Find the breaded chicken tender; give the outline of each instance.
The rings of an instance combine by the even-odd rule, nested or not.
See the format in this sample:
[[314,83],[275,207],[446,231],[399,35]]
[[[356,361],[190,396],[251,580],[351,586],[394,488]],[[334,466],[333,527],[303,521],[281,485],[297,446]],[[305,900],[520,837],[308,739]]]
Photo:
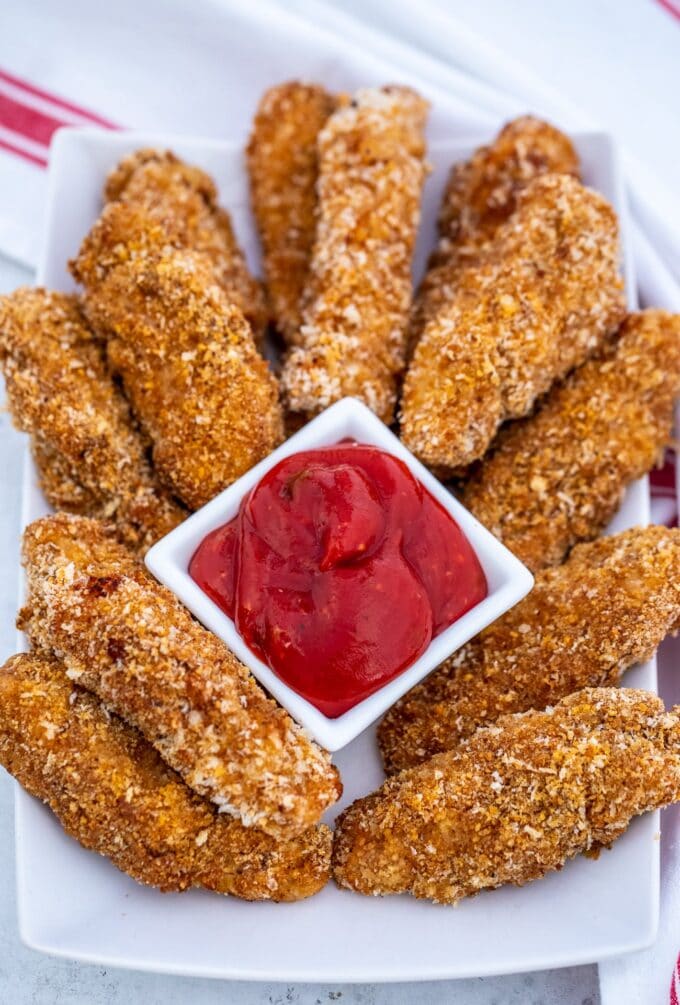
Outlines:
[[388,774],[417,765],[434,754],[451,749],[477,729],[507,713],[544,708],[582,687],[617,684],[628,667],[649,658],[666,635],[680,629],[680,530],[654,526],[630,530],[575,547],[564,565],[539,572],[532,593],[445,662],[390,709],[378,728],[378,742]]
[[275,327],[289,345],[300,342],[301,302],[316,231],[316,184],[318,172],[317,137],[335,107],[336,99],[319,85],[290,81],[267,90],[259,103],[247,149],[247,156],[252,206],[261,242],[264,273],[270,311]]
[[620,274],[618,228],[615,213],[605,199],[567,175],[548,174],[533,180],[520,194],[516,211],[499,227],[489,250],[457,275],[454,293],[426,325],[405,378],[401,412],[401,439],[425,464],[448,471],[465,465],[483,455],[502,422],[528,414],[539,395],[595,351],[616,330],[626,311]]
[[129,551],[117,544],[96,521],[60,514],[33,522],[24,533],[23,553],[28,585],[28,601],[18,620],[36,648],[57,655],[65,664],[70,678],[105,702],[110,709],[135,726],[194,791],[212,800],[220,809],[276,837],[292,838],[316,822],[342,791],[329,755],[314,744],[282,708],[268,698],[247,670],[215,635],[198,624],[170,591],[159,585]]
[[493,236],[499,224],[505,221],[515,209],[518,195],[526,184],[540,175],[548,173],[568,174],[580,178],[579,157],[570,139],[550,123],[527,114],[508,122],[490,145],[479,148],[467,162],[453,165],[443,197],[438,220],[438,228],[442,243],[437,251],[443,254],[450,250],[464,257],[474,256]]
[[327,827],[311,828],[292,841],[280,842],[223,814],[192,792],[135,729],[107,711],[95,697],[71,684],[60,661],[35,654],[21,654],[10,659],[0,670],[0,762],[30,794],[47,803],[66,831],[84,847],[104,855],[135,880],[171,892],[197,887],[250,900],[294,901],[313,895],[326,884],[329,871],[331,836]]
[[163,483],[191,509],[200,507],[270,452],[283,438],[283,423],[277,383],[255,346],[250,328],[243,315],[216,282],[209,257],[199,252],[174,248],[157,215],[136,204],[115,201],[108,204],[82,246],[78,258],[71,264],[74,277],[84,284],[84,309],[95,331],[106,340],[109,364],[122,381],[136,418],[151,442],[154,466]]
[[[103,518],[101,503],[96,491],[91,491],[78,482],[72,474],[67,460],[56,449],[34,436],[30,444],[33,460],[37,471],[40,489],[47,500],[55,510],[64,510],[74,514]],[[118,538],[126,544],[127,528],[122,525],[116,529]],[[128,538],[127,543],[136,551],[134,543]],[[16,425],[17,420],[12,414]],[[17,417],[19,411],[15,409]]]
[[504,716],[493,725],[480,729],[460,745],[388,780],[377,792],[356,802],[340,816],[335,833],[332,870],[338,885],[369,895],[408,893],[442,903],[454,903],[481,890],[508,884],[522,885],[558,868],[578,854],[610,846],[626,830],[633,817],[680,800],[680,706],[666,713],[659,697],[645,691],[619,688],[592,688],[571,694],[552,708]]
[[128,406],[107,371],[102,352],[86,324],[74,296],[24,287],[0,299],[0,365],[5,377],[9,407],[16,426],[29,434],[43,492],[52,506],[113,521],[120,540],[136,551],[143,551],[178,524],[186,513],[157,482],[148,462],[144,444],[131,419]]
[[217,281],[231,302],[242,311],[258,341],[263,337],[267,319],[263,293],[258,283],[249,272],[245,257],[236,239],[229,215],[217,202],[217,191],[212,179],[198,167],[184,163],[169,150],[141,149],[123,159],[108,176],[104,191],[106,201],[122,201],[145,208],[162,225],[170,242],[177,248],[201,252],[211,260]]
[[411,261],[420,214],[420,196],[426,172],[424,130],[428,104],[411,89],[400,87],[360,90],[353,101],[334,112],[319,135],[318,217],[316,236],[304,298],[300,345],[292,348],[283,368],[282,384],[289,409],[309,417],[346,395],[360,398],[387,423],[393,420],[397,380],[404,366],[407,321],[411,298]]
[[409,324],[409,341],[413,349],[426,323],[454,294],[457,272],[489,247],[499,227],[515,211],[519,194],[528,183],[538,176],[548,173],[568,174],[580,178],[579,158],[569,138],[549,123],[528,115],[517,118],[505,125],[491,145],[480,147],[468,161],[453,165],[443,197],[438,221],[439,241],[414,303]]
[[596,537],[616,512],[627,486],[659,463],[671,438],[674,400],[680,395],[680,317],[658,309],[629,315],[621,327],[618,339],[550,392],[532,416],[501,430],[492,451],[462,488],[462,500],[478,519],[533,571],[561,562],[573,544]]

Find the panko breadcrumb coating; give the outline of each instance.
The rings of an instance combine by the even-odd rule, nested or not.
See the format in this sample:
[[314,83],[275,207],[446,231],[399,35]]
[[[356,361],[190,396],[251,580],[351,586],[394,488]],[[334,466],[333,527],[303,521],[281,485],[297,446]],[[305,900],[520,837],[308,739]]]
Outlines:
[[658,309],[629,315],[621,327],[618,339],[550,392],[532,416],[501,430],[491,453],[462,487],[462,500],[478,519],[533,571],[561,562],[573,544],[596,537],[617,511],[627,485],[659,463],[671,438],[674,400],[680,395],[680,317]]
[[136,204],[117,201],[108,204],[83,244],[78,258],[72,264],[73,275],[85,286],[83,304],[94,330],[106,340],[108,360],[114,372],[120,375],[135,416],[151,442],[154,466],[160,479],[191,509],[200,507],[274,449],[283,437],[283,422],[276,381],[255,346],[249,324],[216,282],[210,259],[199,251],[174,249],[156,215]]
[[194,794],[135,729],[107,711],[95,697],[70,684],[60,661],[35,654],[21,654],[10,659],[0,670],[0,762],[30,794],[47,803],[66,831],[84,847],[104,855],[135,880],[171,892],[197,887],[250,900],[294,901],[313,895],[326,884],[329,871],[331,835],[327,827],[311,828],[292,841],[280,842],[216,811],[210,804]]
[[242,311],[258,342],[264,334],[267,319],[263,293],[259,284],[249,272],[245,257],[236,239],[229,214],[217,204],[217,191],[212,179],[198,167],[184,163],[169,150],[141,149],[123,159],[108,176],[104,191],[106,201],[120,200],[143,207],[163,226],[168,240],[174,247],[203,253],[211,260],[217,281],[231,301]]
[[186,513],[157,482],[147,459],[144,444],[131,419],[128,406],[107,372],[102,352],[84,321],[75,296],[23,287],[0,299],[0,367],[5,374],[8,402],[16,426],[30,435],[43,493],[54,507],[113,521],[121,541],[141,553],[180,522]]
[[354,100],[335,111],[319,135],[318,218],[316,236],[304,298],[300,345],[292,348],[283,369],[282,384],[289,409],[311,417],[347,394],[361,399],[386,422],[392,422],[396,397],[396,381],[404,366],[407,320],[411,297],[411,261],[420,214],[420,197],[426,171],[424,133],[427,103],[411,89],[400,87],[360,90]]
[[504,126],[490,145],[480,147],[467,162],[453,165],[443,197],[438,220],[439,234],[443,243],[438,250],[443,253],[455,245],[456,254],[468,257],[487,244],[501,222],[505,221],[516,207],[518,194],[525,185],[540,175],[548,173],[570,174],[576,178],[580,177],[579,157],[570,139],[552,124],[531,115],[523,115],[509,122]]
[[[88,490],[76,480],[71,471],[68,461],[55,448],[33,436],[30,444],[32,456],[37,471],[40,489],[51,506],[56,510],[64,510],[73,514],[99,517],[101,513],[101,504],[97,492]],[[125,530],[121,535],[121,528],[117,526],[117,535],[125,544]],[[135,550],[133,543],[129,544]]]
[[23,553],[28,585],[28,601],[18,620],[36,648],[56,654],[66,665],[69,677],[104,701],[107,706],[137,728],[194,791],[212,800],[220,809],[276,837],[293,837],[318,821],[342,790],[329,755],[314,744],[282,708],[268,698],[246,669],[217,637],[197,623],[169,590],[156,583],[130,552],[116,543],[96,521],[60,514],[33,522],[24,533]]
[[271,315],[276,328],[289,345],[300,341],[301,301],[316,231],[316,183],[318,172],[317,139],[336,103],[335,97],[319,85],[290,81],[271,88],[265,92],[258,106],[247,150],[252,206],[260,237],[266,288]]
[[633,817],[680,800],[680,706],[666,713],[659,697],[645,691],[619,688],[592,688],[571,694],[552,708],[504,716],[493,725],[482,728],[458,746],[388,780],[376,793],[354,803],[338,820],[334,838],[333,873],[339,885],[369,895],[408,893],[442,903],[452,903],[483,890],[507,884],[522,885],[558,868],[577,854],[608,847],[626,830]]
[[666,635],[680,629],[680,530],[653,526],[633,529],[575,547],[564,565],[541,571],[530,594],[440,666],[430,677],[415,687],[389,710],[378,730],[378,742],[388,774],[413,766],[437,753],[454,748],[465,737],[504,714],[543,708],[586,686],[616,685],[629,667],[650,657]]
[[516,208],[519,194],[528,183],[540,175],[550,173],[570,174],[576,178],[580,176],[579,158],[569,138],[549,123],[528,115],[517,118],[505,125],[491,145],[480,147],[469,160],[453,165],[443,197],[438,222],[440,238],[413,306],[409,324],[409,343],[413,349],[425,324],[453,294],[457,272],[490,245],[498,228]]
[[498,229],[490,249],[458,274],[453,294],[425,327],[405,378],[401,412],[401,436],[407,446],[426,464],[441,469],[457,469],[484,454],[502,421],[527,414],[540,395],[593,352],[615,331],[626,311],[620,274],[618,226],[614,211],[605,199],[567,175],[547,174],[533,180],[520,194],[516,211]]

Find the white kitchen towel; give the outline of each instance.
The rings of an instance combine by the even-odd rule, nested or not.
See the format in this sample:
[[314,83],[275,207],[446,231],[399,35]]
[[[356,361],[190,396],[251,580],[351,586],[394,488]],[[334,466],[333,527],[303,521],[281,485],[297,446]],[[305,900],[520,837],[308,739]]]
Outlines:
[[90,0],[30,0],[3,5],[0,17],[0,181],[0,251],[34,266],[40,244],[44,191],[44,162],[51,133],[58,125],[92,113],[118,126],[244,140],[259,96],[265,88],[290,76],[322,80],[330,89],[347,90],[398,79],[417,87],[433,100],[430,136],[468,133],[493,126],[513,109],[506,105],[500,115],[483,111],[485,86],[454,70],[446,75],[446,84],[423,74],[432,61],[414,51],[411,61],[390,61],[273,2],[242,3],[238,0],[145,0],[120,0],[114,5],[91,4]]
[[[469,28],[451,3],[420,0],[416,8],[402,0],[345,0],[337,5],[313,0],[263,0],[245,5],[236,0],[148,0],[144,4],[121,0],[114,6],[93,4],[86,0],[27,0],[3,6],[0,36],[0,250],[30,265],[35,264],[41,237],[46,157],[50,137],[59,124],[94,121],[110,127],[133,127],[244,140],[258,96],[266,86],[289,77],[315,78],[340,91],[396,79],[419,87],[433,102],[430,138],[493,131],[503,120],[527,110],[550,116],[566,129],[598,124],[589,109],[582,110]],[[679,300],[673,273],[680,264],[676,234],[669,222],[680,218],[676,194],[667,186],[658,184],[640,152],[628,153],[626,164],[637,224],[634,244],[643,302],[677,307]],[[676,828],[665,827],[662,933],[672,933],[652,950],[602,967],[603,1005],[665,1001],[680,937],[674,936],[669,907],[680,917],[680,867],[666,851]],[[649,987],[649,973],[667,990],[664,998],[626,993],[626,987]],[[671,518],[672,494],[664,493],[660,520]],[[628,54],[632,72],[643,72],[633,43]],[[559,55],[560,39],[547,37],[542,41]],[[586,0],[572,0],[575,18]],[[677,30],[669,18],[668,31]]]

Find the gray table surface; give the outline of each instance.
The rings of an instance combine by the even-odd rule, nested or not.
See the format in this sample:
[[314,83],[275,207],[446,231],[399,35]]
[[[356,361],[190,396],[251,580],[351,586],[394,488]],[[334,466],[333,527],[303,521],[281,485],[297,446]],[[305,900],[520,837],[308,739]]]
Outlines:
[[[441,1005],[452,1002],[464,1005],[595,1005],[599,1002],[597,967],[591,966],[496,978],[417,984],[379,985],[295,985],[222,982],[115,970],[50,958],[23,947],[17,934],[14,866],[13,783],[0,768],[0,958],[0,1002],[15,1005],[135,1005],[139,1002],[168,1005],[213,1005],[227,1002],[231,1005],[252,1005],[263,1002],[272,1005],[324,1005],[328,1002],[355,1005]],[[0,581],[0,661],[15,652],[14,627],[20,519],[20,485],[25,438],[14,431],[5,408],[0,414],[0,547],[4,571]],[[33,279],[30,273],[0,257],[0,293]]]

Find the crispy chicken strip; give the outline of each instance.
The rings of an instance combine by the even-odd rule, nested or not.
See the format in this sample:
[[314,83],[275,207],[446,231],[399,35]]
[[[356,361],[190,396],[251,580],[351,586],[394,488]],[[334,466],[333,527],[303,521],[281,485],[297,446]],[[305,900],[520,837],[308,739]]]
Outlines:
[[23,553],[30,595],[18,621],[36,647],[64,659],[70,678],[99,697],[115,712],[137,728],[194,791],[212,800],[220,809],[276,837],[292,837],[316,822],[341,792],[338,774],[326,752],[317,747],[279,706],[265,694],[246,669],[217,637],[198,624],[170,591],[159,585],[130,553],[115,542],[96,521],[60,514],[33,522],[24,533]]
[[336,103],[335,98],[318,85],[292,81],[275,86],[265,92],[258,106],[247,150],[252,206],[259,233],[263,256],[263,265],[270,310],[276,328],[288,344],[297,344],[300,338],[302,292],[306,281],[316,229],[316,183],[318,171],[317,139]]
[[0,670],[0,762],[30,794],[47,803],[68,833],[84,847],[104,855],[135,880],[171,892],[197,886],[249,900],[295,901],[316,893],[328,881],[331,835],[327,827],[311,828],[292,841],[278,841],[218,811],[192,792],[135,729],[107,711],[98,699],[70,683],[59,660],[35,654],[20,654],[10,659]]
[[399,87],[360,90],[353,102],[334,111],[319,136],[318,218],[316,237],[304,299],[300,345],[292,348],[283,369],[282,383],[290,410],[312,416],[345,395],[359,397],[387,422],[393,419],[397,378],[404,366],[407,320],[411,297],[411,260],[420,214],[420,197],[426,171],[424,133],[427,103],[410,89]]
[[616,685],[630,665],[649,659],[665,636],[680,629],[680,530],[652,526],[634,529],[575,547],[564,565],[539,572],[532,593],[443,664],[390,709],[378,729],[378,740],[387,773],[415,766],[435,754],[456,747],[462,738],[507,713],[543,708],[586,686]]
[[481,890],[508,884],[522,885],[558,868],[577,854],[610,846],[626,830],[632,818],[680,799],[680,706],[667,713],[660,698],[641,690],[596,687],[571,694],[552,708],[504,716],[495,724],[481,729],[458,746],[388,780],[377,792],[356,802],[340,816],[334,838],[333,873],[339,885],[371,895],[407,892],[442,903],[454,903]]
[[454,470],[483,455],[503,421],[529,413],[537,397],[596,350],[614,332],[624,316],[625,306],[619,267],[618,223],[607,201],[568,175],[546,174],[534,180],[522,191],[515,211],[497,231],[489,250],[457,275],[454,293],[425,327],[406,375],[401,411],[401,436],[407,446],[427,465]]
[[501,431],[492,451],[462,488],[464,504],[533,571],[558,563],[576,542],[595,538],[615,514],[627,486],[659,462],[671,437],[674,399],[680,394],[680,317],[657,309],[629,315],[621,327],[618,339],[598,357],[587,362],[547,396],[532,416]]
[[[63,510],[75,514],[103,518],[101,505],[96,491],[90,491],[78,482],[72,474],[67,460],[54,448],[34,435],[30,444],[34,463],[37,470],[40,488],[48,502],[56,510]],[[125,544],[125,534],[121,534],[121,527],[116,527],[117,535]],[[130,547],[136,550],[134,543],[128,541]]]
[[548,173],[569,174],[576,178],[580,177],[579,157],[570,139],[550,123],[526,114],[511,121],[505,125],[491,144],[479,148],[468,161],[453,165],[442,200],[438,223],[441,242],[437,251],[440,256],[454,253],[464,259],[472,257],[492,239],[500,223],[504,222],[516,208],[518,195],[526,184],[540,175]]
[[156,214],[137,204],[115,201],[108,204],[82,246],[79,256],[72,264],[73,275],[85,286],[84,309],[96,332],[106,339],[109,363],[121,379],[136,417],[152,444],[154,465],[160,479],[191,509],[200,507],[270,452],[283,437],[283,423],[277,383],[256,348],[246,319],[216,282],[209,257],[199,252],[174,248]]
[[522,116],[506,124],[491,145],[480,147],[468,161],[453,165],[443,197],[438,222],[439,240],[413,306],[409,324],[409,340],[412,351],[426,323],[453,296],[457,272],[489,247],[499,227],[515,210],[520,192],[534,178],[547,173],[569,174],[576,178],[580,176],[579,158],[569,138],[549,123],[531,116]]
[[107,202],[119,200],[145,208],[164,228],[169,240],[177,248],[201,252],[209,257],[213,265],[216,279],[228,297],[243,313],[258,341],[263,337],[267,319],[263,293],[259,284],[249,272],[245,257],[235,237],[229,214],[218,205],[216,188],[212,179],[201,169],[183,162],[170,151],[142,149],[124,158],[110,174],[106,182],[104,195]]
[[157,482],[146,457],[145,446],[132,421],[128,406],[107,372],[102,353],[81,314],[75,297],[42,289],[21,288],[0,300],[0,364],[5,376],[9,404],[16,426],[29,434],[44,493],[54,507],[113,520],[120,540],[135,550],[143,551],[178,524],[186,514]]

